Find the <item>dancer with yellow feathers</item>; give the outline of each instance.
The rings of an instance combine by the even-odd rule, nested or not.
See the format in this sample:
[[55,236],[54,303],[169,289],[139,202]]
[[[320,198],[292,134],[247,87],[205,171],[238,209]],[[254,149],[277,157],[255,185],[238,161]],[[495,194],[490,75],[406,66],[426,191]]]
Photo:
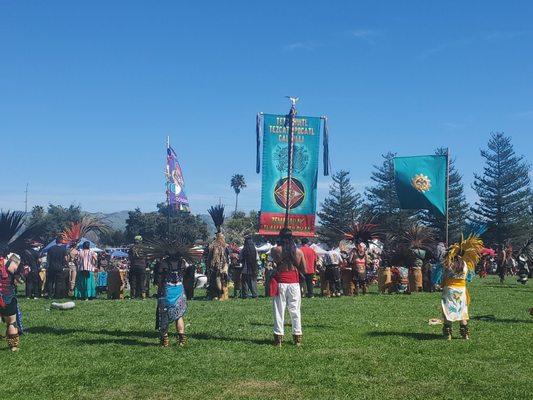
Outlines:
[[468,307],[470,301],[470,297],[466,285],[466,281],[469,271],[473,272],[480,258],[480,253],[483,248],[483,241],[474,235],[470,235],[465,240],[463,236],[460,241],[454,244],[449,247],[444,261],[443,284],[441,303],[444,317],[443,334],[447,340],[451,340],[452,336],[452,322],[456,321],[460,321],[460,333],[462,338],[468,340],[470,337],[468,325],[469,316]]

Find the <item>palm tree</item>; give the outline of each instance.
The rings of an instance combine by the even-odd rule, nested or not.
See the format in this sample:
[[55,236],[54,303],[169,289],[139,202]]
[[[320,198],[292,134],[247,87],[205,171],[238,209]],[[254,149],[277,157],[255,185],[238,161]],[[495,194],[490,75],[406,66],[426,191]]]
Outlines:
[[246,187],[245,177],[241,174],[234,174],[231,179],[230,184],[230,185],[233,189],[235,191],[236,197],[235,208],[235,212],[237,212],[238,204],[238,196],[242,189]]

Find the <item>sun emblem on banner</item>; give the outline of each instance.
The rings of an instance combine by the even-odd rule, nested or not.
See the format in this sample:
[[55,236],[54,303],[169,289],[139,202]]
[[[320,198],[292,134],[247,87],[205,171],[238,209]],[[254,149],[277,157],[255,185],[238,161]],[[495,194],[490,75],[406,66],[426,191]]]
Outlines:
[[[305,197],[305,190],[303,184],[297,179],[291,177],[290,194],[290,200],[289,209],[297,208],[303,201]],[[283,178],[278,181],[274,190],[274,196],[277,204],[282,208],[286,208],[287,195],[288,185],[289,187],[287,178]]]
[[427,192],[431,187],[431,182],[429,178],[425,175],[421,174],[417,174],[412,178],[411,183],[414,188],[420,192],[423,193]]

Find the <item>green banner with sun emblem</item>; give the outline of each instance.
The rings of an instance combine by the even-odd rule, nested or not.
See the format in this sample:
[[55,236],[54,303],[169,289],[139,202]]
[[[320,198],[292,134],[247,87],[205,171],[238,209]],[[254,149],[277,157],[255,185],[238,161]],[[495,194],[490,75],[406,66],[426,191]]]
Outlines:
[[[317,117],[310,117],[298,116],[294,120],[293,136],[294,140],[292,178],[290,186],[289,219],[289,227],[296,236],[314,236],[315,220],[320,138],[321,119]],[[260,223],[259,234],[270,235],[278,234],[284,223],[287,191],[289,185],[287,181],[288,157],[288,138],[289,130],[287,116],[281,115],[263,114],[263,155],[262,188]]]
[[401,208],[406,209],[427,209],[431,211],[439,213],[444,216],[446,213],[446,192],[447,170],[447,155],[431,155],[427,156],[394,157],[394,168],[396,189]]

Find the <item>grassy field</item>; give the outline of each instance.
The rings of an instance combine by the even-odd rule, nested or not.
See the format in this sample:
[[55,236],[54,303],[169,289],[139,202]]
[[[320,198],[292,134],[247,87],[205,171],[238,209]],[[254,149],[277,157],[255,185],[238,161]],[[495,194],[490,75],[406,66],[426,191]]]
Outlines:
[[[533,284],[519,287],[511,277],[502,287],[492,278],[472,282],[471,329],[472,341],[454,340],[448,342],[441,339],[441,326],[428,326],[428,319],[439,316],[439,294],[377,295],[375,286],[369,295],[356,298],[316,298],[303,300],[304,345],[298,349],[288,341],[281,349],[272,347],[271,303],[269,299],[211,302],[200,299],[190,302],[186,319],[189,341],[185,348],[178,348],[174,339],[170,349],[159,348],[157,334],[154,330],[155,300],[78,302],[74,311],[49,310],[50,300],[20,300],[29,333],[22,337],[21,352],[11,354],[2,343],[0,355],[2,369],[0,398],[11,399],[208,399],[348,399],[357,398],[524,399],[533,397],[531,374],[533,367],[533,320],[526,311],[533,306]],[[454,336],[459,337],[458,327],[454,327]]]

